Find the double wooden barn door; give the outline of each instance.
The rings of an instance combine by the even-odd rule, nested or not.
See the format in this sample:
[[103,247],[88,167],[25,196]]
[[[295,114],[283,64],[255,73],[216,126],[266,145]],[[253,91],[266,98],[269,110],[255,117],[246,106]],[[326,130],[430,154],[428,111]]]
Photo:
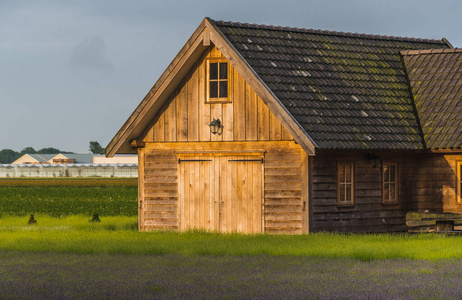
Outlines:
[[201,156],[184,155],[179,157],[179,182],[180,230],[195,229],[200,229],[225,232],[262,233],[264,228],[263,211],[263,155]]

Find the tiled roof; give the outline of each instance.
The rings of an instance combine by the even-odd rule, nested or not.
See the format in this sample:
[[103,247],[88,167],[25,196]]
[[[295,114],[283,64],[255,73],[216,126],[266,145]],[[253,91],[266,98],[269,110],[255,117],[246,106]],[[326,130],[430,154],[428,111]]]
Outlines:
[[58,154],[27,154],[37,160],[39,162],[46,162],[51,159]]
[[418,39],[337,32],[213,21],[221,32],[316,144],[320,149],[420,149],[424,147],[400,51],[423,49],[448,48],[448,44],[439,40]]
[[427,148],[433,149],[437,148],[444,149],[462,148],[462,49],[446,49],[444,50],[430,50],[410,51],[402,52],[414,98],[416,107],[422,127]]
[[76,163],[84,164],[93,163],[93,157],[96,155],[92,154],[61,154],[67,157],[69,159],[76,159]]

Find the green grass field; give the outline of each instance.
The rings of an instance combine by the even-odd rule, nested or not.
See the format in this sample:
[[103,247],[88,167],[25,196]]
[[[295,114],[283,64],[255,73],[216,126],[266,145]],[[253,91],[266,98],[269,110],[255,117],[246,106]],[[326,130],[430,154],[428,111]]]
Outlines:
[[0,216],[24,216],[32,214],[40,214],[53,216],[57,217],[71,215],[90,215],[95,212],[105,216],[115,216],[119,215],[128,216],[135,216],[137,213],[137,179],[101,178],[58,178],[54,179],[46,178],[35,178],[33,179],[25,178],[13,179],[0,179]]
[[399,258],[421,260],[456,259],[462,258],[462,239],[458,236],[453,236],[430,234],[367,234],[359,235],[320,233],[299,236],[223,234],[195,231],[183,233],[167,232],[137,232],[137,216],[115,216],[101,217],[101,222],[90,222],[91,216],[70,216],[59,218],[36,214],[37,225],[27,225],[28,217],[0,217],[0,250],[11,250],[45,252],[97,253],[104,254],[116,253],[121,254],[169,254],[192,255],[232,255],[243,256],[250,255],[301,256],[319,258],[347,258],[367,261]]
[[[453,236],[430,234],[369,234],[357,235],[320,233],[300,236],[249,235],[208,233],[199,231],[183,233],[165,232],[137,232],[137,179],[73,178],[64,179],[12,179],[0,181],[0,250],[11,250],[51,252],[142,254],[221,255],[285,255],[328,258],[348,258],[366,261],[398,258],[428,260],[462,258],[462,239],[458,236]],[[102,222],[96,223],[88,222],[94,212],[99,213]],[[34,214],[37,221],[36,225],[27,225],[29,214]]]
[[[361,299],[449,299],[462,297],[462,286],[459,279],[462,275],[462,238],[458,236],[430,234],[343,234],[321,233],[297,236],[223,234],[194,231],[182,233],[168,232],[137,232],[136,198],[137,194],[136,179],[93,179],[28,179],[0,180],[0,298],[68,298],[124,299],[131,298],[210,298]],[[101,222],[89,222],[94,211],[99,213]],[[36,224],[29,225],[28,220],[31,213],[35,214]]]

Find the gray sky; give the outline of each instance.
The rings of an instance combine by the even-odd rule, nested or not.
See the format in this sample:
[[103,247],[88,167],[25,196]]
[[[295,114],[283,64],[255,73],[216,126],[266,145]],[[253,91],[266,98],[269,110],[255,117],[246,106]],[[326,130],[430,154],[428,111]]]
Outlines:
[[0,0],[0,149],[8,148],[18,151],[29,145],[35,148],[52,147],[76,152],[88,150],[89,141],[97,140],[105,147],[133,111],[205,16],[219,20],[364,33],[439,39],[445,37],[456,47],[462,47],[462,0],[313,0],[297,1],[249,0],[215,1],[195,0],[191,1],[169,0],[160,1],[134,0],[55,0]]

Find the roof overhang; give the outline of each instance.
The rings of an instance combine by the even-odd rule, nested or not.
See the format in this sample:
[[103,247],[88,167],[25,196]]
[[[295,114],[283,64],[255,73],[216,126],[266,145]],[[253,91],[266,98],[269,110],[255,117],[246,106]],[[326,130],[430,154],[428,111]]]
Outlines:
[[136,153],[136,147],[142,146],[142,142],[138,140],[144,131],[175,89],[180,83],[200,57],[212,43],[218,48],[245,80],[249,84],[278,119],[305,151],[309,155],[315,155],[315,144],[301,126],[287,110],[251,67],[209,18],[205,18],[152,88],[111,141],[106,148],[106,156],[112,157],[116,154],[125,154]]

